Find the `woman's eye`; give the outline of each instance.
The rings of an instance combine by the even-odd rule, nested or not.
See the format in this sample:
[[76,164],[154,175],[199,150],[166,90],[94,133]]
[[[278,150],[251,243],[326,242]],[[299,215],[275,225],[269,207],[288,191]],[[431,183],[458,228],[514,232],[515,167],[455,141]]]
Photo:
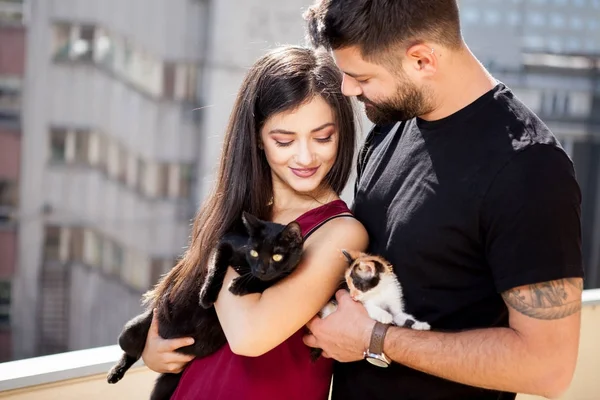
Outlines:
[[286,147],[291,145],[292,143],[292,141],[285,142],[281,142],[276,140],[275,143],[277,146],[282,147]]
[[320,143],[324,143],[331,142],[332,140],[332,136],[334,135],[330,135],[330,136],[323,138],[315,138],[316,141]]

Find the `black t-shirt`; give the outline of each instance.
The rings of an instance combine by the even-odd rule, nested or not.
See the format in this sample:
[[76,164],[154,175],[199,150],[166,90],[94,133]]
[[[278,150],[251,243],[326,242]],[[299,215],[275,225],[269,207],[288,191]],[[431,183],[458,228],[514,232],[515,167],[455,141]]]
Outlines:
[[[431,123],[420,119],[374,128],[359,156],[359,167],[353,211],[366,228],[370,238],[369,252],[382,255],[390,261],[403,287],[406,311],[431,325],[433,330],[454,331],[477,328],[508,326],[508,311],[500,293],[514,287],[562,278],[583,276],[580,228],[580,193],[572,163],[547,127],[502,84],[498,86],[455,114]],[[385,369],[374,366],[363,360],[355,363],[336,363],[334,373],[333,400],[369,399],[374,400],[414,399],[423,400],[514,399],[516,394],[491,391],[460,384],[425,374],[396,363]]]

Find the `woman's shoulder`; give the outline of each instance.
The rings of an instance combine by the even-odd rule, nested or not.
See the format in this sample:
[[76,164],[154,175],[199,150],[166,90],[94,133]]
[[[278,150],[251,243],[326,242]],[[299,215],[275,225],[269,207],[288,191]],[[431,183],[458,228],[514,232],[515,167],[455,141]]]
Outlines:
[[324,241],[329,242],[333,241],[342,244],[347,243],[358,247],[366,247],[368,243],[368,234],[363,224],[350,213],[349,212],[340,214],[334,219],[329,220],[316,230],[307,241],[307,244],[321,243]]

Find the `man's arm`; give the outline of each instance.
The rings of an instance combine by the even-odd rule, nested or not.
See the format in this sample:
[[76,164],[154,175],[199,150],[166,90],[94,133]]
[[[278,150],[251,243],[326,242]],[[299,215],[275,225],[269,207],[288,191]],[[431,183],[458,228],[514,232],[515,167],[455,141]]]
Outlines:
[[570,384],[576,364],[579,342],[582,278],[571,278],[518,287],[503,293],[503,298],[509,309],[509,328],[497,328],[473,330],[457,333],[445,333],[413,330],[400,328],[390,328],[384,341],[384,351],[388,357],[397,362],[427,373],[469,385],[504,391],[534,394],[554,398],[566,390]]

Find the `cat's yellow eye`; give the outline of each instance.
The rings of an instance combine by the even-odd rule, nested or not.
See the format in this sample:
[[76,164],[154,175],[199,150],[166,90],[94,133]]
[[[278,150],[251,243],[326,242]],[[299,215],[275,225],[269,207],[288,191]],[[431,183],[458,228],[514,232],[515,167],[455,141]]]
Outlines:
[[276,262],[278,262],[282,260],[283,258],[284,257],[280,254],[276,254],[272,256],[272,259]]
[[251,250],[250,252],[250,256],[254,258],[257,258],[258,256],[258,252],[255,250]]

